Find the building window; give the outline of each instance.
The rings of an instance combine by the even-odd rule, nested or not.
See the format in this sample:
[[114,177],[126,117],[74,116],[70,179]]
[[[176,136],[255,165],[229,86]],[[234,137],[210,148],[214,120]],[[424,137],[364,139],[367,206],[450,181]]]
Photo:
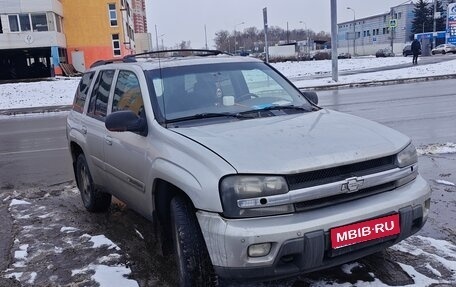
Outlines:
[[11,32],[20,32],[18,17],[18,15],[9,15],[8,17],[9,21],[10,29]]
[[397,18],[400,19],[401,19],[402,15],[402,12],[400,12],[397,14]]
[[31,31],[30,18],[29,14],[19,14],[20,27],[21,31]]
[[3,29],[1,19],[0,22],[0,34],[3,34]]
[[37,32],[44,31],[48,31],[47,18],[45,13],[38,13],[34,14],[31,14],[31,19],[33,31],[39,31]]
[[112,38],[113,52],[114,56],[121,56],[121,52],[120,41],[119,34],[112,34]]
[[55,16],[55,23],[57,32],[61,33],[62,31],[62,25],[61,16],[60,16],[56,14],[54,14]]
[[116,5],[114,4],[108,4],[109,12],[110,25],[113,26],[117,26],[118,24],[117,16]]

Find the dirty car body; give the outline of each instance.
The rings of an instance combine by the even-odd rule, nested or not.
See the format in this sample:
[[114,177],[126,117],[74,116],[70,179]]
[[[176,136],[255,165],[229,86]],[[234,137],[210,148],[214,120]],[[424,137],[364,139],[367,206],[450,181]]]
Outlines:
[[[318,107],[279,73],[264,62],[247,57],[236,57],[218,54],[206,56],[168,57],[107,64],[89,70],[95,83],[86,83],[87,101],[68,116],[67,133],[75,165],[80,154],[84,154],[95,186],[104,192],[114,195],[151,220],[158,220],[165,236],[180,227],[169,207],[175,197],[183,198],[195,216],[195,234],[201,235],[201,248],[207,251],[211,269],[218,277],[255,280],[285,277],[338,265],[379,251],[400,241],[418,231],[426,221],[429,209],[430,188],[418,173],[416,152],[409,138],[387,127],[361,118]],[[126,76],[133,77],[143,101],[138,106],[119,91],[127,89]],[[106,75],[107,71],[113,71],[103,99],[89,99],[96,94],[97,79]],[[180,234],[168,237],[176,241]],[[189,279],[181,274],[181,282]],[[174,249],[183,248],[178,243]],[[97,114],[97,107],[103,111]]]

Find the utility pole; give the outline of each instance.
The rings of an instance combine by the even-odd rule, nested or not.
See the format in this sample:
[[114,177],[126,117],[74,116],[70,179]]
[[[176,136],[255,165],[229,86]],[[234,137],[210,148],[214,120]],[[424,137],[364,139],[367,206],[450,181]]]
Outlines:
[[266,63],[269,63],[269,53],[268,36],[268,28],[267,11],[267,7],[266,7],[264,8],[263,9],[263,16],[264,24],[265,42],[265,56]]
[[436,44],[436,19],[437,1],[435,0],[433,0],[433,12],[434,10],[433,17],[433,35],[432,40],[433,38],[432,44],[432,48],[435,48]]
[[204,25],[205,37],[205,49],[208,50],[207,38],[207,34],[206,25]]
[[390,46],[391,44],[391,52],[395,53],[394,52],[394,30],[395,28],[391,26],[391,21],[394,17],[394,7],[391,7],[390,12],[390,22],[388,26],[389,26],[391,35],[390,34],[391,41]]
[[338,44],[337,40],[338,36],[337,33],[338,29],[337,24],[337,0],[330,0],[331,6],[331,43],[332,53],[331,51],[332,59],[332,78],[334,82],[338,82],[338,55],[337,48]]
[[159,49],[158,34],[157,29],[157,25],[155,25],[155,32],[156,36],[155,34],[156,38],[156,46],[158,52]]

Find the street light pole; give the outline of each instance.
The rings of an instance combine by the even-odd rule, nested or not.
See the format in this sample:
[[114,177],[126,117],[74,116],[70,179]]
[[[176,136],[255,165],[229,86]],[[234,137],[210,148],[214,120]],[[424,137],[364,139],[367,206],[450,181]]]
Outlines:
[[243,22],[236,24],[234,27],[234,54],[236,54],[237,46],[237,42],[236,37],[237,39],[236,32],[236,28],[237,26],[245,24],[245,22]]
[[436,31],[436,19],[437,5],[437,1],[435,0],[433,0],[433,6],[434,4],[433,11],[433,38],[432,36],[433,41],[432,44],[433,44],[432,48],[435,48],[436,44],[436,39],[435,35]]
[[356,26],[356,19],[355,10],[353,8],[349,7],[347,7],[347,9],[352,11],[353,13],[353,54],[355,57],[356,53],[356,32],[355,28],[356,30],[355,24]]
[[309,29],[308,31],[307,26],[305,22],[301,21],[298,22],[304,24],[305,31],[306,35],[306,53],[307,55],[310,51],[309,42]]

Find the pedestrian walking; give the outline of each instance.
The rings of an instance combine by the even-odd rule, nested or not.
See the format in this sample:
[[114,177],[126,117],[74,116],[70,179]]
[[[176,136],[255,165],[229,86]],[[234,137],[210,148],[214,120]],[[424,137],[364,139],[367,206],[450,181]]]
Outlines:
[[417,64],[418,57],[421,52],[421,42],[416,39],[412,42],[411,47],[411,48],[413,56],[412,64],[417,65],[418,63]]

